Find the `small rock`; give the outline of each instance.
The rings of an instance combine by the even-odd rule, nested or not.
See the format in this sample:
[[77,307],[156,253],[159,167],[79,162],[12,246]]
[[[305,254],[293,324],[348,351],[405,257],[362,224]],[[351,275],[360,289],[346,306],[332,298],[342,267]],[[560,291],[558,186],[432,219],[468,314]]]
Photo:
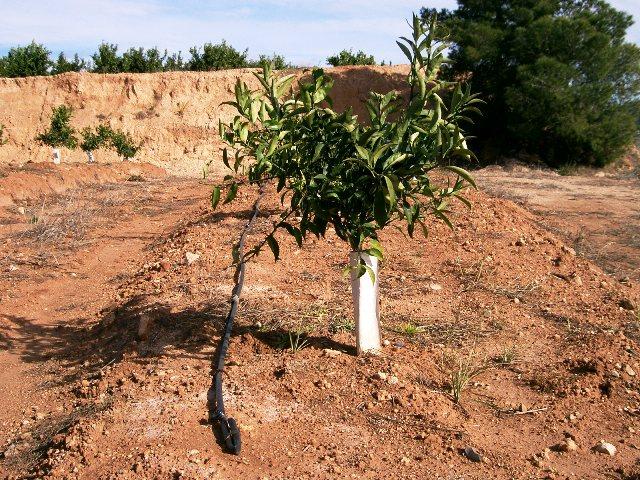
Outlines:
[[441,291],[443,287],[440,284],[436,283],[431,283],[430,282],[429,287],[432,291]]
[[378,391],[374,393],[374,399],[375,397],[377,401],[383,401],[390,400],[391,396],[387,391],[383,390]]
[[562,251],[572,256],[576,256],[576,251],[572,248],[565,245],[564,244],[561,248]]
[[21,206],[17,208],[18,213],[21,215],[25,215],[26,211],[24,207]]
[[331,358],[335,358],[341,355],[343,353],[339,351],[327,348],[323,350],[324,356]]
[[522,246],[526,245],[526,243],[525,239],[521,237],[515,242],[515,246]]
[[377,373],[377,377],[382,380],[385,381],[386,381],[388,376],[385,372],[380,371]]
[[582,286],[583,284],[583,282],[580,276],[575,276],[574,279],[575,284],[579,286]]
[[168,261],[164,260],[160,262],[160,266],[161,270],[165,271],[169,271],[171,267],[171,263]]
[[600,442],[593,447],[594,451],[612,456],[616,454],[617,450],[615,446],[610,443],[609,443],[602,440]]
[[482,460],[482,455],[476,451],[476,450],[471,447],[466,447],[464,450],[464,456],[465,456],[470,460],[474,462],[481,462]]
[[570,437],[568,437],[558,444],[554,446],[554,450],[561,452],[568,452],[575,451],[579,448],[578,447],[575,441]]
[[188,252],[187,251],[185,255],[188,266],[189,265],[190,265],[197,261],[200,257],[200,255],[196,253]]
[[628,298],[623,298],[623,299],[619,301],[619,305],[622,309],[632,311],[634,311],[636,308],[635,302]]
[[396,376],[393,375],[388,377],[388,380],[387,380],[390,385],[394,385],[398,383],[398,381],[399,381],[397,376]]
[[385,339],[383,342],[384,347],[385,346],[389,346],[391,343],[390,341]]
[[627,364],[627,365],[624,366],[624,372],[628,375],[632,377],[633,377],[637,374],[636,373],[631,366]]

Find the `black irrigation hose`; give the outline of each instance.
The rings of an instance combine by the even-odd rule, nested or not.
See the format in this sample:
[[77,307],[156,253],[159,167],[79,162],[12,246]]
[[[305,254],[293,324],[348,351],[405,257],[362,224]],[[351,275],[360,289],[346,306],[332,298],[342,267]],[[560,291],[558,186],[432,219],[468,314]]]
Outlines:
[[218,422],[221,435],[227,450],[231,453],[238,455],[241,449],[241,442],[240,433],[235,420],[226,416],[224,406],[222,383],[226,354],[228,349],[234,321],[237,311],[244,280],[245,270],[245,261],[243,257],[244,243],[259,213],[259,206],[265,192],[261,185],[259,195],[253,206],[253,212],[241,235],[237,246],[237,250],[239,259],[234,276],[235,282],[230,301],[230,309],[226,317],[224,334],[221,339],[213,365],[215,375],[208,394],[213,395],[209,408],[209,418],[212,425]]

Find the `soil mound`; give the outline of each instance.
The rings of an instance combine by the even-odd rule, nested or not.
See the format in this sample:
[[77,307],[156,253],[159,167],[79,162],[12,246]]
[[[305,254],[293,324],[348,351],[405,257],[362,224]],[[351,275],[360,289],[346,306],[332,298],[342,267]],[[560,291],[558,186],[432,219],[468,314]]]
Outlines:
[[[201,176],[203,167],[207,161],[220,156],[221,143],[218,137],[218,122],[231,120],[234,113],[232,107],[220,105],[232,99],[235,84],[238,77],[257,90],[259,83],[253,74],[255,68],[212,72],[173,72],[146,74],[110,74],[72,73],[49,77],[0,78],[0,124],[4,124],[8,143],[0,148],[0,163],[24,163],[28,161],[50,161],[51,153],[49,148],[37,144],[33,138],[48,126],[51,108],[65,103],[74,109],[73,126],[79,130],[86,126],[94,126],[101,122],[108,122],[112,127],[127,130],[143,146],[136,159],[164,167],[174,174]],[[390,90],[403,88],[406,70],[403,66],[389,67],[343,67],[328,69],[335,81],[333,104],[338,111],[352,105],[356,113],[364,114],[362,103],[370,91],[386,92]],[[81,150],[70,152],[62,149],[62,157],[64,162],[86,162],[86,156]],[[116,163],[115,153],[100,151],[95,153],[97,161],[107,161]],[[308,70],[294,70],[299,79],[309,74]],[[222,163],[214,162],[214,169]]]
[[158,178],[166,175],[164,169],[149,164],[128,162],[123,162],[113,165],[99,165],[67,164],[55,165],[51,163],[28,163],[21,167],[4,166],[0,165],[0,207],[5,207],[52,194],[61,194],[68,190],[99,184],[113,183],[125,180],[142,180],[146,178]]

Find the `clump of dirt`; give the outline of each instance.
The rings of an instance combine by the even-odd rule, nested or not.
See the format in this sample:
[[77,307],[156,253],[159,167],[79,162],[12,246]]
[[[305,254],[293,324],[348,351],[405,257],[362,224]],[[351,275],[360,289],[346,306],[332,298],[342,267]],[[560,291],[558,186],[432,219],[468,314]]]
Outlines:
[[[61,380],[45,390],[56,395],[62,411],[26,405],[5,419],[4,465],[12,474],[48,478],[423,478],[427,471],[430,478],[631,478],[637,471],[640,402],[638,348],[640,325],[637,285],[612,278],[538,223],[540,218],[509,201],[477,192],[470,194],[474,211],[455,210],[455,229],[433,222],[429,239],[410,239],[392,228],[381,235],[387,256],[380,273],[385,347],[380,357],[355,357],[348,281],[341,276],[349,250],[332,232],[300,249],[289,238],[282,238],[283,260],[276,262],[266,253],[249,264],[237,326],[231,343],[224,388],[227,413],[237,419],[244,439],[240,457],[223,454],[208,423],[207,393],[211,382],[211,365],[232,285],[231,248],[247,219],[256,192],[243,191],[239,202],[210,214],[207,184],[193,180],[162,179],[120,184],[130,193],[144,189],[144,197],[110,210],[113,224],[86,226],[87,249],[67,250],[57,265],[58,281],[37,284],[34,279],[53,272],[51,268],[21,265],[22,275],[0,280],[4,289],[2,332],[8,360],[43,355],[49,366],[35,376]],[[271,229],[279,197],[271,191],[249,245]],[[30,240],[3,246],[4,258],[30,254],[38,246]],[[81,412],[54,435],[42,435],[42,422],[60,423],[71,412]],[[602,439],[616,446],[614,457],[592,450]],[[102,237],[107,233],[128,239],[129,245]],[[87,261],[99,252],[113,261]],[[22,299],[33,297],[30,313]],[[72,270],[78,277],[60,275]],[[153,204],[152,212],[140,208]]]

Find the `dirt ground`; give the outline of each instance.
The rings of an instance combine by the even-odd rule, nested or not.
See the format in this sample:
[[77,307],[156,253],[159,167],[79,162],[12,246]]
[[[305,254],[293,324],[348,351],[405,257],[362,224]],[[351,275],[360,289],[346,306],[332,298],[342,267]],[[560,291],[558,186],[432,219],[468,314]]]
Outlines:
[[[212,214],[208,206],[209,186],[202,180],[164,176],[154,168],[139,166],[136,174],[119,173],[106,183],[98,181],[41,196],[4,190],[6,205],[0,209],[0,475],[6,478],[100,479],[174,478],[197,479],[435,478],[450,479],[635,479],[640,475],[639,301],[637,247],[637,180],[543,176],[487,170],[478,173],[479,183],[492,193],[472,192],[473,210],[456,209],[454,231],[434,221],[429,238],[408,239],[392,228],[381,236],[387,255],[381,270],[382,319],[386,344],[381,356],[355,357],[348,281],[340,274],[349,252],[333,233],[300,249],[283,238],[281,262],[264,253],[249,266],[224,384],[227,413],[238,421],[244,441],[240,457],[223,453],[207,420],[207,393],[211,380],[211,364],[232,288],[231,248],[248,217],[256,192],[244,192],[237,203]],[[277,203],[270,193],[251,242],[269,229]],[[66,166],[68,178],[91,178],[93,166]],[[5,187],[25,172],[7,167],[2,174]],[[604,259],[592,253],[605,251],[604,234],[618,228]],[[617,448],[614,456],[594,450],[602,439]],[[34,168],[44,185],[60,172]],[[533,212],[498,195],[524,200]],[[452,385],[461,385],[459,403],[454,402]],[[589,230],[575,243],[577,225]]]
[[640,182],[640,163],[636,163],[630,168],[609,173],[585,170],[576,175],[562,176],[554,171],[546,169],[533,169],[522,166],[501,167],[495,166],[486,168],[476,172],[478,180],[486,191],[494,196],[512,199],[537,214],[540,224],[568,240],[577,252],[594,261],[608,273],[619,279],[628,278],[636,282],[640,281]]

